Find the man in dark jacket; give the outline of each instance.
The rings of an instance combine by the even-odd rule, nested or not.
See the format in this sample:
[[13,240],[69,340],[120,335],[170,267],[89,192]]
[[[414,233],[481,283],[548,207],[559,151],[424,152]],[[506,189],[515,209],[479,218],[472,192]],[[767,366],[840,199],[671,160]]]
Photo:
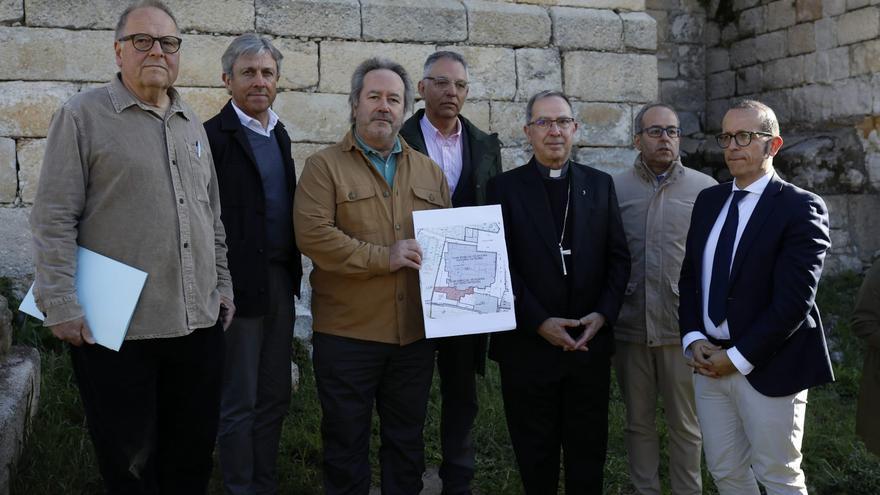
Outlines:
[[[424,65],[424,76],[418,84],[418,90],[425,103],[425,109],[415,113],[401,128],[400,135],[416,150],[427,155],[441,167],[448,184],[454,207],[475,206],[485,204],[486,184],[491,177],[501,173],[500,144],[496,134],[485,133],[459,114],[468,93],[468,73],[466,60],[456,52],[438,51],[428,57]],[[484,372],[487,336],[483,334],[472,334],[439,339],[437,361],[441,382],[441,443],[443,459],[440,470],[444,494],[469,494],[475,460],[471,431],[478,409],[475,374]]]
[[226,492],[232,494],[273,493],[277,492],[276,460],[282,422],[289,406],[291,382],[290,357],[294,319],[294,294],[298,295],[302,271],[300,253],[295,244],[291,217],[295,185],[295,174],[289,135],[270,107],[274,100],[282,55],[268,40],[253,34],[246,34],[234,39],[222,57],[223,80],[232,97],[219,114],[206,122],[205,126],[215,163],[221,199],[221,217],[227,232],[228,255],[237,309],[234,320],[225,335],[226,355],[219,435],[220,460]]

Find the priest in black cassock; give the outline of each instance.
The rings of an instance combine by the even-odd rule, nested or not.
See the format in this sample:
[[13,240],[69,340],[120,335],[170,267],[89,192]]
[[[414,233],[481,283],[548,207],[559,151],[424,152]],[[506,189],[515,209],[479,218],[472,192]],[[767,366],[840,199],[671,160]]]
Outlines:
[[601,494],[606,453],[610,360],[613,350],[613,324],[619,312],[630,271],[630,259],[611,175],[571,160],[571,149],[578,126],[568,99],[562,92],[542,91],[529,99],[524,131],[535,153],[528,163],[494,178],[488,184],[488,202],[502,206],[518,327],[513,331],[492,334],[489,357],[499,363],[506,420],[526,494],[556,493],[559,480],[560,448],[563,452],[566,494]]

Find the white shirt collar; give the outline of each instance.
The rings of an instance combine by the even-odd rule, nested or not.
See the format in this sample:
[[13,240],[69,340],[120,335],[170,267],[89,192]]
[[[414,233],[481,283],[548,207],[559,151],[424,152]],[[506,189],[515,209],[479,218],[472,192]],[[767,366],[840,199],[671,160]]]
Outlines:
[[231,100],[232,105],[239,119],[242,126],[246,127],[261,135],[268,137],[277,124],[279,119],[276,113],[270,108],[268,109],[269,119],[267,128],[263,128],[259,120],[253,118],[245,113],[235,104],[234,100]]
[[735,191],[744,190],[753,193],[757,194],[759,196],[762,194],[769,182],[774,172],[774,171],[771,167],[770,171],[757,180],[746,187],[742,189],[737,186],[735,180],[732,181],[732,189],[735,193]]
[[462,127],[460,119],[456,119],[456,131],[448,137],[445,136],[431,123],[426,114],[424,114],[420,121],[422,127],[423,133],[430,132],[433,139],[457,139],[461,135]]

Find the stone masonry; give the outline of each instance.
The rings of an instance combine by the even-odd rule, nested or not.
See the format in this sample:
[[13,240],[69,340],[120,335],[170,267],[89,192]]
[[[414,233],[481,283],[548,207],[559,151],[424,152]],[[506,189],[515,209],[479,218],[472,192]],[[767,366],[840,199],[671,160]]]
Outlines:
[[[519,1],[447,0],[165,0],[177,16],[184,38],[180,73],[176,85],[203,120],[213,116],[229,98],[221,82],[220,56],[234,35],[255,30],[272,38],[284,55],[275,109],[291,131],[298,173],[309,154],[340,139],[349,127],[347,95],[351,72],[360,61],[376,54],[402,62],[415,80],[420,79],[423,60],[436,49],[460,51],[469,61],[471,87],[464,114],[483,128],[501,135],[505,170],[520,165],[529,158],[522,131],[526,99],[543,89],[561,89],[571,96],[582,127],[576,143],[576,158],[611,172],[631,165],[632,114],[643,104],[658,98],[657,32],[655,19],[645,13],[645,0],[523,0]],[[116,72],[112,48],[113,31],[121,3],[115,0],[0,0],[0,41],[5,53],[0,59],[0,276],[25,277],[32,273],[26,217],[35,193],[45,147],[45,137],[53,112],[72,94],[107,82]],[[307,296],[298,306],[297,334],[304,335],[310,326]]]

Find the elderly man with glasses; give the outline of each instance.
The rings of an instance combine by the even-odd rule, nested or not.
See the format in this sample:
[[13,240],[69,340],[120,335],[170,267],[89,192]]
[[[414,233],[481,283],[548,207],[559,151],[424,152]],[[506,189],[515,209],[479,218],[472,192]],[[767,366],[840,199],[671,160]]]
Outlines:
[[560,468],[560,448],[563,452],[566,494],[602,494],[606,451],[610,361],[613,348],[612,326],[618,314],[631,267],[612,176],[571,160],[571,149],[578,126],[566,95],[558,91],[543,91],[533,96],[527,104],[524,131],[535,153],[528,163],[491,179],[488,184],[488,202],[502,207],[516,311],[517,329],[492,335],[489,356],[499,363],[506,420],[526,494],[557,494]]
[[625,441],[632,483],[639,494],[660,494],[660,441],[655,422],[657,400],[662,397],[669,440],[669,476],[672,492],[677,495],[702,493],[700,465],[701,459],[701,441],[693,397],[693,373],[681,355],[677,316],[678,298],[678,280],[693,203],[700,191],[718,183],[709,176],[684,166],[679,157],[680,134],[679,119],[674,109],[662,102],[645,105],[638,113],[634,122],[634,145],[640,152],[631,168],[613,177],[632,261],[631,273],[622,308],[615,327],[616,351],[614,362],[616,374],[626,408]]
[[[205,493],[210,477],[219,410],[223,356],[223,332],[234,313],[216,176],[204,128],[173,87],[178,71],[181,43],[178,26],[170,10],[158,0],[138,1],[123,12],[118,21],[114,45],[119,72],[108,85],[83,91],[64,103],[53,118],[31,220],[35,248],[37,304],[46,315],[45,323],[57,338],[69,343],[74,370],[104,484],[109,494]],[[119,352],[96,345],[77,297],[75,272],[78,245],[147,272],[148,276]]]
[[[501,173],[500,142],[496,134],[485,133],[460,114],[468,93],[468,72],[466,60],[459,53],[448,51],[439,51],[429,55],[424,64],[424,78],[416,85],[426,107],[416,112],[401,128],[400,134],[414,149],[427,155],[440,166],[448,183],[454,207],[477,206],[485,203],[486,183],[492,177]],[[485,333],[442,338],[437,341],[437,367],[439,372],[442,405],[440,430],[442,461],[439,474],[443,482],[443,494],[458,495],[471,493],[470,484],[474,476],[475,452],[471,432],[478,410],[475,374],[484,374],[486,349],[488,339]]]
[[780,179],[772,163],[783,144],[776,115],[770,107],[750,99],[735,104],[723,117],[722,132],[716,137],[734,181],[703,190],[695,201],[680,279],[680,325],[683,348],[697,374],[694,385],[697,411],[702,433],[706,462],[720,494],[759,494],[758,481],[768,494],[807,494],[801,456],[808,388],[834,380],[821,319],[814,300],[825,254],[830,245],[828,211],[822,198]]

